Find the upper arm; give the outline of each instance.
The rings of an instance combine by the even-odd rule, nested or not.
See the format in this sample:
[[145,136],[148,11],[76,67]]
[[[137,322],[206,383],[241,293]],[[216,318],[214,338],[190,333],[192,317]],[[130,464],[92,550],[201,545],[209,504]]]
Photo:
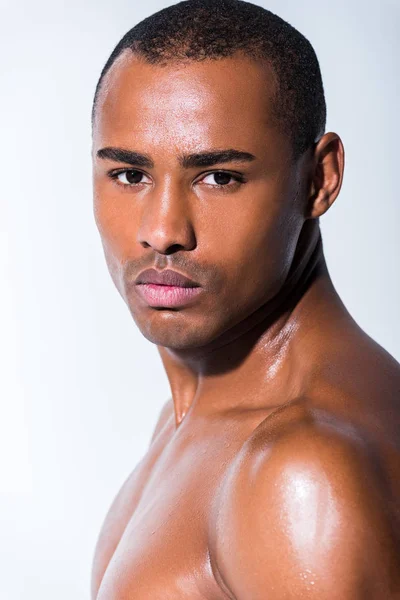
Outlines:
[[262,449],[246,457],[233,475],[225,505],[220,514],[218,527],[217,562],[221,575],[237,600],[263,600],[267,597],[291,600],[302,598],[324,600],[390,600],[400,597],[400,588],[395,592],[392,586],[399,585],[398,574],[399,558],[393,538],[378,477],[371,464],[371,459],[362,444],[336,433],[306,428],[287,436],[268,451]]

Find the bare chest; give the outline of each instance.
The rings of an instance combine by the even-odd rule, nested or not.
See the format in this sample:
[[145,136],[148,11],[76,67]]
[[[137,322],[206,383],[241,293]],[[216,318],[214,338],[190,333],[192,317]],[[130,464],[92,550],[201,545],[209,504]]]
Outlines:
[[[174,440],[168,443],[155,462],[150,455],[143,462],[125,491],[125,502],[132,505],[124,529],[102,579],[96,600],[169,600],[223,600],[229,597],[225,592],[210,558],[209,544],[214,534],[213,519],[219,487],[228,467],[241,444],[237,434],[215,437],[209,432],[205,435],[176,435]],[[117,524],[118,518],[116,514],[110,518]]]
[[[96,600],[233,600],[220,577],[213,559],[213,544],[217,536],[215,529],[218,513],[224,501],[222,491],[227,477],[250,434],[254,442],[272,447],[275,438],[285,427],[285,422],[291,424],[298,418],[299,409],[295,407],[264,421],[256,436],[255,429],[265,416],[261,411],[257,416],[242,415],[239,421],[225,419],[223,424],[197,419],[195,427],[182,427],[151,448],[122,490],[106,521],[98,560],[103,563]],[[398,480],[398,458],[396,453],[395,465],[385,470],[392,475],[391,480]]]

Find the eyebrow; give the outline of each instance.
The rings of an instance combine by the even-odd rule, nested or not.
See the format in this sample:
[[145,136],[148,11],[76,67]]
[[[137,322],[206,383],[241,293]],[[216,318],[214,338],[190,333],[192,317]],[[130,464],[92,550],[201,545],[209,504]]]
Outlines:
[[[206,167],[228,162],[251,162],[257,158],[251,153],[234,149],[225,149],[223,150],[207,151],[199,153],[194,153],[178,156],[179,163],[183,168]],[[146,168],[154,168],[154,162],[149,156],[135,151],[112,147],[105,147],[97,151],[97,157],[114,161],[127,163],[134,166],[138,166]]]

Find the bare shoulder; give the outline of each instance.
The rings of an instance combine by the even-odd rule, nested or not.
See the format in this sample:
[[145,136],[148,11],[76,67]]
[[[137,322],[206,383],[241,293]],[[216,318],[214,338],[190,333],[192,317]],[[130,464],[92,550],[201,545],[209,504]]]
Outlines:
[[385,468],[365,432],[327,413],[315,415],[302,401],[277,411],[260,424],[246,442],[232,466],[219,496],[216,524],[217,534],[213,540],[215,562],[223,580],[237,600],[265,598],[265,590],[276,590],[285,598],[353,599],[371,598],[391,600],[400,598],[400,550],[395,511],[388,501]]
[[174,408],[172,398],[170,398],[164,403],[162,407],[151,439],[151,443],[157,438],[161,431],[165,428],[171,417],[174,413]]
[[310,378],[310,386],[305,393],[316,399],[316,406],[328,407],[328,411],[339,416],[344,424],[351,421],[380,438],[383,444],[390,444],[400,452],[400,364],[392,355],[369,336],[357,325],[350,325],[344,330],[338,327],[337,335],[328,336],[324,347],[319,349],[317,363],[313,365],[313,374]]

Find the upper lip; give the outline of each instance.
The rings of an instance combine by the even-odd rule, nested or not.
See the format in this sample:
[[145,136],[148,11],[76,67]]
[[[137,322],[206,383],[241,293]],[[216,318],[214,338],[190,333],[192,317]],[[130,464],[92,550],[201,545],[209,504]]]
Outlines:
[[164,270],[160,272],[154,269],[147,269],[139,274],[135,281],[136,284],[140,284],[147,283],[172,286],[187,287],[199,287],[199,284],[198,284],[182,274],[172,270]]

